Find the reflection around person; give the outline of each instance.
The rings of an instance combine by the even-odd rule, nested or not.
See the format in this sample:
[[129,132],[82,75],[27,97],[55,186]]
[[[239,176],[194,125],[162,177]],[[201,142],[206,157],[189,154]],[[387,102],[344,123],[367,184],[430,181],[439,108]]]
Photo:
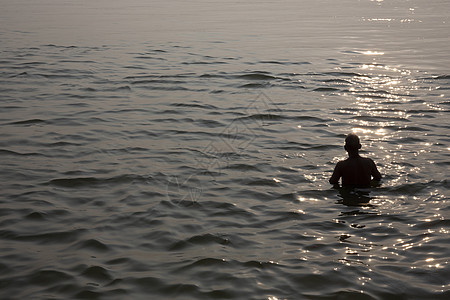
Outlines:
[[[344,204],[353,205],[360,205],[368,203],[371,198],[369,197],[370,187],[378,186],[382,177],[376,166],[375,162],[369,158],[362,157],[358,154],[361,147],[360,140],[358,136],[354,134],[350,134],[346,137],[344,149],[348,152],[349,157],[345,160],[338,162],[329,181],[336,188],[340,188],[340,194],[343,199]],[[339,185],[339,181],[342,177],[342,189]]]

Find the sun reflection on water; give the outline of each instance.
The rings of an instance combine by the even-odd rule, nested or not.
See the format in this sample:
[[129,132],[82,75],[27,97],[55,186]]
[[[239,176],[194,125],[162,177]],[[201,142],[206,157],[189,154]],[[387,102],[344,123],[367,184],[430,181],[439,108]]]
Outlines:
[[[379,63],[387,56],[382,49],[358,51],[360,59],[374,61],[365,63],[357,62],[346,69],[352,69],[352,73],[346,73],[344,67],[339,69],[346,77],[337,95],[350,100],[348,104],[338,109],[339,113],[345,118],[350,130],[361,138],[363,155],[373,159],[382,173],[384,178],[380,187],[370,195],[370,206],[354,208],[333,220],[340,232],[338,239],[340,245],[334,249],[339,253],[338,261],[344,265],[336,269],[359,266],[376,269],[378,262],[385,265],[401,258],[407,260],[414,258],[414,262],[409,267],[420,270],[426,269],[439,270],[448,267],[448,259],[444,259],[438,253],[428,251],[436,244],[438,234],[448,234],[449,230],[441,223],[443,211],[432,210],[429,205],[439,205],[446,199],[440,188],[429,188],[436,182],[440,186],[440,181],[434,179],[432,172],[446,163],[431,155],[439,151],[448,151],[443,138],[439,141],[433,140],[431,127],[436,126],[435,118],[440,117],[447,109],[448,102],[443,102],[439,88],[429,75],[420,74],[402,66],[396,66]],[[420,213],[420,217],[412,219],[408,214],[415,209]],[[370,280],[370,276],[366,277],[360,276],[359,280],[363,286]],[[320,176],[309,176],[311,183],[320,180]],[[334,163],[345,158],[336,156],[330,161]],[[368,233],[367,228],[379,228],[379,231]],[[397,234],[405,228],[409,230],[407,234]],[[312,201],[307,198],[298,198],[300,202]],[[316,238],[315,242],[328,240],[325,234],[325,239]],[[382,217],[365,218],[373,214]],[[347,224],[348,230],[340,230]],[[427,79],[429,86],[424,83]]]
[[373,51],[370,50],[362,52],[362,54],[367,55],[384,55],[384,52],[377,51]]
[[[427,131],[412,122],[419,116],[428,117],[426,111],[439,111],[443,109],[440,105],[425,101],[418,101],[416,94],[420,92],[422,83],[417,77],[415,72],[402,67],[388,65],[377,62],[379,56],[385,55],[383,49],[367,50],[358,53],[374,57],[371,63],[360,63],[356,73],[349,80],[351,85],[343,95],[353,98],[353,108],[341,108],[341,112],[350,116],[349,121],[352,132],[359,135],[362,141],[364,151],[374,159],[381,167],[383,173],[394,174],[389,177],[389,184],[393,186],[408,182],[410,178],[417,177],[425,167],[410,158],[428,154],[433,145],[429,143],[417,144],[418,139],[426,136],[427,132],[418,137],[416,132]],[[429,165],[433,163],[432,159],[428,161]]]

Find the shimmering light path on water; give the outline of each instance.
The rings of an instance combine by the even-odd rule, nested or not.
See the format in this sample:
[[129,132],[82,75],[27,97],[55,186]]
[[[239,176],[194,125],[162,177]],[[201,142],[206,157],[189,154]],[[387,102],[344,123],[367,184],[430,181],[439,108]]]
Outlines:
[[[13,299],[449,299],[449,186],[447,176],[450,148],[448,135],[450,43],[447,1],[285,1],[247,2],[199,1],[103,1],[81,2],[48,0],[36,2],[22,1],[0,1],[0,89],[1,93],[0,130],[0,298]],[[327,181],[336,162],[346,157],[342,142],[349,131],[360,135],[363,145],[363,155],[373,157],[384,177],[382,185],[362,197],[331,188]],[[356,201],[370,200],[366,206],[348,206]]]

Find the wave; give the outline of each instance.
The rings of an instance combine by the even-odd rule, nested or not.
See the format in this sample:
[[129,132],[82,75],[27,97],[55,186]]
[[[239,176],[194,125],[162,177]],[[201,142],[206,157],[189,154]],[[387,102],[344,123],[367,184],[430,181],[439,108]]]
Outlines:
[[225,245],[230,244],[230,240],[228,238],[219,236],[217,235],[209,234],[206,234],[202,235],[194,236],[182,241],[179,241],[169,246],[168,250],[171,251],[179,251],[191,246],[200,245],[216,244]]
[[319,122],[319,123],[323,122],[327,122],[330,120],[312,116],[291,116],[266,113],[268,114],[257,113],[259,114],[254,114],[237,118],[233,119],[236,120],[251,120],[272,121],[279,121],[283,120],[292,121],[304,121]]
[[44,157],[47,156],[41,153],[31,152],[27,153],[23,153],[10,150],[2,149],[0,149],[0,156],[5,155],[5,156],[9,155],[16,156],[42,156]]
[[247,83],[249,84],[240,85],[239,88],[249,88],[253,89],[262,88],[266,88],[270,86],[269,84],[265,83]]
[[251,74],[236,75],[236,78],[242,79],[253,80],[273,80],[278,79],[277,77],[270,75],[262,73],[249,73]]
[[188,65],[209,65],[224,64],[228,64],[228,62],[224,61],[192,61],[190,62],[184,62],[181,64]]
[[354,116],[353,119],[358,120],[370,122],[375,122],[373,123],[379,122],[396,121],[407,122],[411,122],[408,118],[395,116],[372,116],[369,115],[365,116]]
[[281,61],[269,60],[267,61],[258,61],[257,63],[253,63],[256,65],[261,64],[271,64],[288,65],[309,65],[312,63],[308,62],[295,62]]
[[107,245],[96,239],[87,239],[89,240],[85,240],[78,242],[70,247],[70,250],[78,250],[76,251],[82,250],[86,250],[103,253],[111,250],[111,248],[107,246]]
[[169,105],[171,106],[180,107],[191,107],[195,108],[210,109],[217,109],[219,108],[215,106],[210,104],[206,104],[190,103],[173,103]]
[[10,230],[0,230],[0,238],[10,240],[20,241],[27,242],[33,242],[40,245],[57,244],[64,244],[76,241],[81,235],[85,230],[81,229],[74,229],[76,230],[62,231],[53,231],[41,233],[31,234],[23,234]]
[[89,187],[116,184],[129,183],[138,182],[142,182],[140,183],[146,182],[152,178],[148,176],[143,176],[131,174],[123,174],[125,175],[120,175],[113,177],[108,178],[86,177],[64,178],[53,179],[46,183],[47,184],[61,187],[72,188]]
[[339,89],[330,87],[321,87],[313,89],[313,91],[326,92],[330,92],[339,91]]

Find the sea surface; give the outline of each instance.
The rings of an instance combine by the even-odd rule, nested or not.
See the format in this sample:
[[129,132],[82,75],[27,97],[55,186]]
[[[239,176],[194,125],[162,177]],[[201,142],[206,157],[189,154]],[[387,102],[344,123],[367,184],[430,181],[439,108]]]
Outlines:
[[[180,0],[0,1],[0,299],[450,299],[450,185],[448,181],[450,156],[450,2],[446,0],[270,0],[258,1]],[[350,131],[361,136],[362,155],[373,158],[384,177],[380,186],[363,194],[347,193],[327,183],[336,162],[346,157],[342,142]]]

